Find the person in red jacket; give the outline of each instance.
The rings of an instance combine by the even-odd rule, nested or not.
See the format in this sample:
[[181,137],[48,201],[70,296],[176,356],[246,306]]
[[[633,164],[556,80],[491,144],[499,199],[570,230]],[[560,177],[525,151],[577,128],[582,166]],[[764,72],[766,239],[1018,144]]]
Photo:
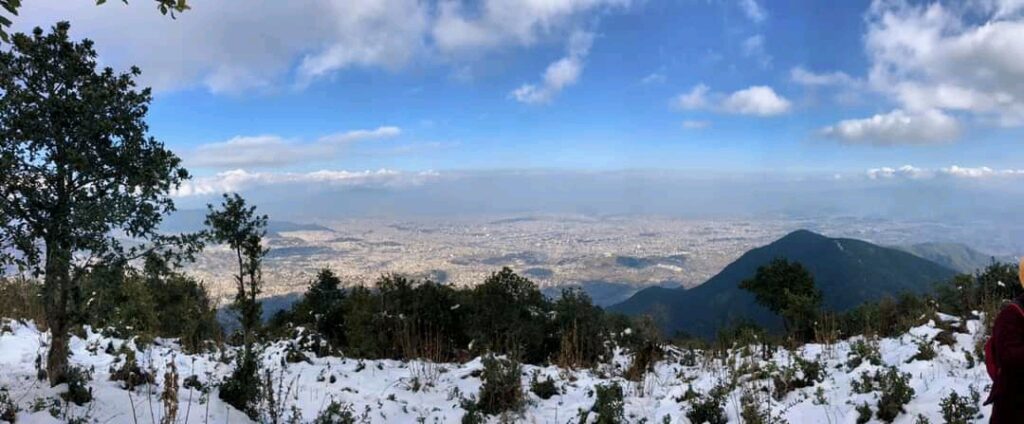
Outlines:
[[[994,343],[992,347],[999,372],[995,377],[987,402],[993,405],[990,423],[998,424],[1005,423],[1024,423],[1024,310],[1024,293],[1013,300],[1012,304],[1005,305],[996,318],[991,336]],[[1020,264],[1020,282],[1024,287],[1024,258]]]

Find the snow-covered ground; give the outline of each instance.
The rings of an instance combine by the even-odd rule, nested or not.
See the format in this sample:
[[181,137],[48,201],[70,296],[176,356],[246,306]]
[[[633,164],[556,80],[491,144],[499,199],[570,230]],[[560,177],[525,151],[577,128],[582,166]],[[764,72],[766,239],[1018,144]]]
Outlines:
[[[628,422],[659,422],[686,423],[691,403],[685,395],[689,390],[704,394],[723,381],[738,382],[726,398],[724,408],[730,422],[740,422],[741,394],[754,388],[770,387],[770,379],[758,379],[758,371],[791,366],[793,354],[823,364],[825,375],[820,383],[791,392],[777,402],[761,391],[761,403],[771,405],[773,417],[782,416],[791,423],[856,423],[856,405],[866,402],[874,407],[879,393],[855,394],[850,384],[864,373],[882,368],[866,361],[853,369],[846,365],[856,339],[829,345],[807,345],[793,352],[777,351],[769,362],[761,360],[759,352],[744,356],[742,348],[717,359],[673,350],[641,383],[631,382],[621,377],[631,359],[619,354],[612,363],[595,370],[566,370],[555,367],[524,366],[522,379],[527,402],[521,413],[489,419],[533,423],[578,423],[579,410],[589,410],[594,402],[594,386],[615,381],[621,383],[625,394],[624,414]],[[288,394],[284,408],[288,416],[293,406],[308,423],[333,400],[349,404],[358,420],[376,423],[432,422],[459,422],[464,414],[460,399],[478,394],[481,384],[478,373],[483,366],[480,358],[463,364],[443,364],[308,356],[309,362],[287,363],[284,359],[286,342],[280,342],[264,349],[264,364],[271,369],[275,384]],[[156,382],[130,392],[109,379],[111,367],[121,362],[107,350],[117,351],[125,341],[89,331],[86,337],[73,339],[71,363],[94,371],[90,385],[95,400],[83,406],[65,406],[51,413],[49,406],[66,387],[51,388],[36,379],[36,358],[44,354],[46,336],[31,324],[5,321],[0,338],[0,384],[19,408],[18,423],[62,422],[75,417],[86,417],[88,422],[111,423],[160,423],[163,409],[160,399],[165,367],[173,360],[182,379],[195,374],[201,383],[218,382],[232,369],[224,354],[186,355],[171,341],[162,340],[136,353],[141,367],[155,369]],[[919,326],[900,338],[876,340],[883,365],[894,365],[911,376],[910,384],[916,394],[895,423],[916,423],[920,413],[932,423],[943,423],[939,402],[953,390],[965,395],[972,384],[985,398],[990,382],[981,362],[970,368],[964,351],[973,351],[980,323],[968,322],[968,334],[956,334],[954,346],[934,344],[937,356],[929,361],[907,361],[918,352],[918,341],[932,338],[940,331],[932,325]],[[177,423],[250,423],[247,417],[219,400],[215,391],[207,396],[179,382]],[[561,393],[544,401],[528,390],[533,373],[554,377]],[[984,422],[991,410],[983,406]]]

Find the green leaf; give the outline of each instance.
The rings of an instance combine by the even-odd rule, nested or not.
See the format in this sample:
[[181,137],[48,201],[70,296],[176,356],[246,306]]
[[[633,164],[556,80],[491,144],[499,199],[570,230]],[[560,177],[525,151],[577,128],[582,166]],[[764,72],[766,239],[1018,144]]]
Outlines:
[[97,6],[105,4],[107,0],[96,0],[96,4]]
[[1,25],[5,27],[9,27],[12,23],[13,22],[9,19],[3,16],[0,16],[0,25]]

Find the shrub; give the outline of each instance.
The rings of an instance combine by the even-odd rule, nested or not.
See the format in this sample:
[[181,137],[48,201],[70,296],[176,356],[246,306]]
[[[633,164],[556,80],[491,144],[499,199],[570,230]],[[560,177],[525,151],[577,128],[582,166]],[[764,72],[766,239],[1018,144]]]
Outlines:
[[596,388],[596,399],[590,411],[599,414],[595,424],[616,424],[625,422],[623,393],[622,387],[617,383],[614,382],[606,385],[598,385]]
[[877,345],[860,338],[852,344],[846,365],[848,369],[852,370],[858,367],[865,361],[873,365],[877,366],[881,365],[881,356]]
[[521,369],[519,363],[508,359],[488,356],[483,359],[484,368],[481,378],[483,382],[477,403],[478,411],[488,415],[493,415],[508,411],[518,410],[523,402],[523,397],[520,377]]
[[313,421],[314,424],[355,424],[356,420],[352,406],[348,404],[332,400],[328,406],[324,410],[320,411],[316,418]]
[[553,307],[555,314],[556,336],[559,343],[559,348],[557,361],[559,365],[569,368],[579,366],[589,366],[599,361],[607,355],[606,331],[602,309],[594,305],[588,295],[578,288],[562,290],[560,298],[554,303]]
[[806,360],[799,356],[793,356],[794,364],[782,368],[781,373],[777,374],[773,376],[774,394],[777,400],[781,400],[785,395],[794,390],[811,386],[824,380],[824,371],[820,362],[816,360],[812,361]]
[[866,401],[856,407],[857,414],[856,424],[864,424],[868,423],[871,419],[872,415],[872,410],[870,406]]
[[918,349],[916,353],[910,358],[906,362],[908,363],[916,361],[927,361],[931,360],[935,358],[937,354],[933,346],[930,341],[921,339],[916,342]]
[[914,397],[915,393],[914,389],[909,386],[910,374],[906,373],[900,373],[896,367],[888,367],[885,372],[880,374],[878,381],[881,394],[877,404],[878,410],[876,414],[877,418],[885,422],[891,422],[902,413],[905,412],[903,407]]
[[540,398],[546,400],[560,393],[552,377],[546,376],[544,380],[540,380],[538,373],[534,373],[531,380],[530,389],[532,392]]
[[699,395],[692,401],[690,409],[686,412],[686,416],[692,423],[727,424],[728,420],[723,407],[724,403],[724,394],[714,389],[710,395]]
[[19,409],[15,403],[10,398],[8,389],[5,386],[0,392],[0,420],[12,423],[16,421]]
[[140,368],[136,360],[135,352],[131,350],[127,350],[125,354],[125,359],[119,368],[112,369],[109,377],[111,381],[118,381],[122,382],[122,388],[128,390],[133,390],[137,386],[154,383],[154,376]]
[[472,317],[468,322],[468,334],[474,341],[474,346],[494,352],[504,353],[521,352],[524,362],[536,364],[547,360],[557,345],[549,330],[551,325],[548,319],[551,306],[533,282],[516,274],[509,267],[489,276],[483,283],[473,288],[467,295]]
[[242,352],[237,356],[236,365],[231,374],[220,384],[219,396],[221,400],[241,411],[254,420],[259,419],[259,406],[263,383],[259,375],[259,366],[256,352]]
[[969,424],[981,418],[979,405],[980,399],[980,395],[973,386],[969,386],[969,396],[961,396],[955,391],[951,391],[949,395],[943,398],[940,403],[944,423],[949,424]]
[[767,408],[763,408],[761,403],[753,391],[744,391],[740,399],[741,407],[740,413],[741,421],[745,424],[767,424],[771,422],[770,412]]
[[80,406],[92,401],[92,391],[88,384],[92,377],[88,371],[78,367],[69,366],[65,374],[63,382],[67,384],[68,390],[60,395],[66,402],[70,402]]

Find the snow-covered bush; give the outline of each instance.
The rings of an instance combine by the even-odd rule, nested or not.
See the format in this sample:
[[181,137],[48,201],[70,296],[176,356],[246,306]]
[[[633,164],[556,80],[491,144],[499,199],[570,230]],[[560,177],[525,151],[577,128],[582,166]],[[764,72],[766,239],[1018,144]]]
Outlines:
[[625,422],[624,411],[623,390],[621,385],[616,382],[606,384],[595,386],[595,402],[590,411],[597,414],[597,419],[594,424],[616,424]]
[[968,424],[976,421],[981,418],[979,405],[980,399],[980,395],[973,386],[969,386],[969,396],[961,396],[955,391],[951,391],[949,395],[943,398],[940,403],[943,418],[945,424]]
[[477,401],[478,410],[483,413],[489,415],[499,414],[508,411],[514,411],[520,409],[523,403],[523,396],[520,378],[521,368],[519,363],[510,359],[488,356],[483,359],[484,368],[481,378],[483,382]]
[[911,401],[915,394],[915,390],[910,387],[909,383],[911,376],[909,373],[903,373],[894,367],[887,367],[885,372],[878,374],[878,383],[881,394],[877,404],[878,410],[876,414],[877,418],[885,422],[891,422],[902,413],[904,412],[904,406]]

